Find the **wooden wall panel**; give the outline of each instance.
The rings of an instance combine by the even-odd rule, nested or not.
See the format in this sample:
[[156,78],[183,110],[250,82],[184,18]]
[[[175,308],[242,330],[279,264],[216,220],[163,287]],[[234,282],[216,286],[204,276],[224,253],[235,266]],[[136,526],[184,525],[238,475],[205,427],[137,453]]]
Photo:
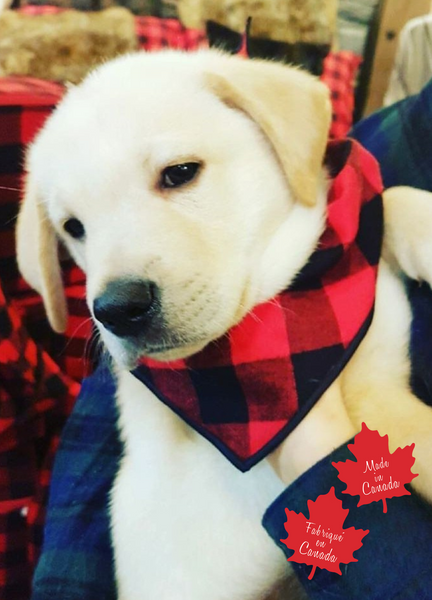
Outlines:
[[382,11],[382,16],[379,29],[371,77],[369,85],[368,96],[364,113],[366,115],[381,107],[384,95],[387,88],[392,68],[397,47],[399,32],[408,20],[428,13],[431,9],[431,0],[385,0]]

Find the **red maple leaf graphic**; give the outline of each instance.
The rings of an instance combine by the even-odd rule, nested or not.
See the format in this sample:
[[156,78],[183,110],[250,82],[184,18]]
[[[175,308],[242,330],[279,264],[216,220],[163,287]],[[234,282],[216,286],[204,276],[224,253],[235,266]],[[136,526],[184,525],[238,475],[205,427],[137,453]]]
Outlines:
[[353,528],[343,529],[343,524],[350,510],[342,508],[342,501],[335,496],[335,490],[333,486],[327,494],[319,496],[316,501],[308,500],[309,520],[303,514],[285,509],[287,521],[284,525],[289,537],[280,541],[296,552],[287,560],[299,563],[304,563],[313,567],[308,578],[312,579],[315,573],[316,567],[341,574],[339,563],[357,562],[352,553],[362,546],[362,540],[370,531]]
[[381,436],[378,431],[371,430],[362,422],[362,431],[355,436],[354,443],[347,446],[357,459],[357,462],[349,460],[332,464],[339,472],[338,478],[348,485],[343,492],[354,496],[360,494],[360,500],[357,506],[368,504],[375,501],[383,500],[383,513],[387,512],[386,498],[397,497],[411,494],[404,486],[410,482],[418,475],[412,473],[411,468],[415,461],[412,453],[416,444],[396,449],[394,453],[389,453],[388,435]]

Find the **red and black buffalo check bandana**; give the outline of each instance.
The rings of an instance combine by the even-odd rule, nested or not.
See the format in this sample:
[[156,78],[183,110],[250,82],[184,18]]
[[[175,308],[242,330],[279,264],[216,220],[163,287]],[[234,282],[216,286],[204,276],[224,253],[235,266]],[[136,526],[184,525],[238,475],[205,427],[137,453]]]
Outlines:
[[304,417],[339,374],[364,336],[371,322],[374,304],[376,278],[382,238],[382,185],[378,166],[374,158],[354,140],[330,142],[325,160],[332,181],[329,193],[327,224],[317,249],[291,286],[269,301],[258,306],[224,336],[187,359],[165,363],[143,358],[133,374],[154,392],[157,397],[212,443],[240,470],[246,471],[270,453]]
[[258,306],[225,336],[211,343],[198,353],[187,359],[165,363],[143,358],[133,373],[163,402],[212,443],[240,470],[246,471],[271,452],[304,417],[339,374],[364,336],[371,322],[374,304],[376,278],[382,238],[382,186],[378,166],[374,158],[354,140],[329,143],[326,160],[332,183],[329,194],[327,224],[318,248],[290,287],[269,301]]

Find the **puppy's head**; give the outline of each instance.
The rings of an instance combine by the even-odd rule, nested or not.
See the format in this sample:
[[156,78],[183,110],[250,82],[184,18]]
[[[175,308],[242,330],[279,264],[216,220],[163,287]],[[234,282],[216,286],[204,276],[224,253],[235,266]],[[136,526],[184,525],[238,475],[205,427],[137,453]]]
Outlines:
[[143,354],[163,361],[190,355],[222,335],[258,303],[273,296],[292,280],[315,246],[323,225],[323,208],[319,198],[323,188],[322,160],[331,116],[326,88],[311,76],[286,66],[239,59],[208,51],[190,55],[170,52],[152,55],[137,54],[108,63],[67,94],[28,152],[27,164],[28,175],[25,196],[18,224],[18,262],[25,279],[42,294],[50,322],[57,332],[65,329],[67,315],[57,251],[59,237],[87,275],[87,302],[110,353],[125,366],[130,366]]

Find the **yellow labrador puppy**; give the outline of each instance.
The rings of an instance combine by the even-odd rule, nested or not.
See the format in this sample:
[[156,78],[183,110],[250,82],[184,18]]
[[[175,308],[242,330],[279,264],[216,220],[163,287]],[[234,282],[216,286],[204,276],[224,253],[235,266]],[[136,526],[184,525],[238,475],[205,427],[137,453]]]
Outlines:
[[[126,449],[112,493],[112,529],[120,600],[261,600],[267,596],[287,574],[287,562],[260,525],[264,511],[284,487],[266,460],[244,474],[231,465],[213,446],[184,423],[128,372],[138,356],[147,353],[162,361],[191,355],[225,333],[256,305],[272,297],[288,285],[313,253],[325,225],[327,181],[323,163],[331,112],[327,89],[313,77],[294,68],[205,51],[191,55],[171,52],[132,55],[104,65],[67,95],[30,148],[27,159],[28,179],[18,226],[18,261],[24,277],[43,296],[49,320],[56,331],[64,331],[67,317],[57,247],[60,238],[87,275],[87,299],[90,310],[99,315],[98,299],[107,286],[126,277],[150,279],[162,289],[163,322],[158,328],[168,342],[117,334],[106,319],[96,320],[102,339],[117,364],[119,425]],[[416,488],[431,500],[432,411],[410,394],[407,346],[411,315],[399,272],[432,281],[432,202],[427,193],[397,188],[386,195],[386,244],[379,274],[375,313],[371,328],[337,382],[356,429],[363,422],[389,435],[393,447],[416,442]]]

